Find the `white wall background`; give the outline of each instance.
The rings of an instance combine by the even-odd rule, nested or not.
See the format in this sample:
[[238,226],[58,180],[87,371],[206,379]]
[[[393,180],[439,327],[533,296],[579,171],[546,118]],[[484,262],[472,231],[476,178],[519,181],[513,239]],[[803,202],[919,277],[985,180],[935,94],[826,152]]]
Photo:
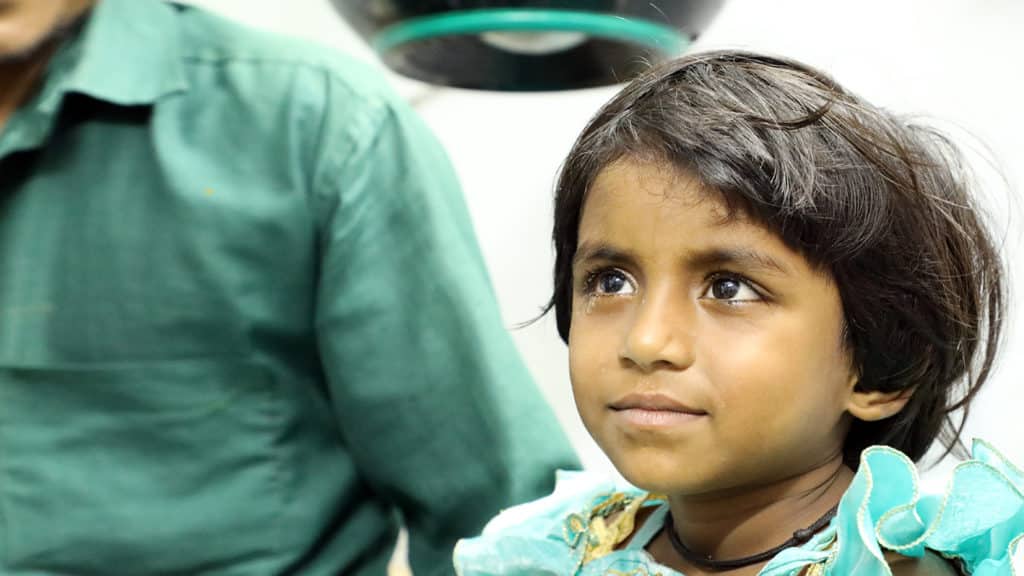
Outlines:
[[[1024,2],[1017,0],[732,0],[694,49],[727,47],[769,51],[802,60],[831,72],[847,87],[888,108],[937,118],[975,153],[975,163],[986,186],[984,192],[1005,235],[1005,253],[1016,294],[1024,291],[1024,248],[1021,203],[1013,199],[1024,187]],[[615,90],[602,89],[565,93],[517,95],[434,89],[394,78],[401,93],[414,100],[451,155],[462,180],[467,199],[507,324],[512,326],[534,317],[548,297],[553,256],[549,240],[553,181],[560,162],[583,124]],[[1024,333],[1014,328],[1023,320],[1018,307],[1013,308],[999,370],[973,408],[966,432],[992,440],[1018,463],[1024,462]],[[334,15],[326,0],[191,0],[254,25],[314,40],[372,61],[373,53]],[[611,468],[578,422],[569,388],[565,347],[557,337],[551,318],[513,332],[521,351],[588,467]],[[1001,174],[993,170],[992,161],[1000,166]]]

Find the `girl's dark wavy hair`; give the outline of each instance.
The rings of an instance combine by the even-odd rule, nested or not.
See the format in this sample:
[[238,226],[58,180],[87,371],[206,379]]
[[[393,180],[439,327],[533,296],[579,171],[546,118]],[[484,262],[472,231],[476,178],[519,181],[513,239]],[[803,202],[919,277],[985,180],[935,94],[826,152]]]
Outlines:
[[873,106],[843,89],[824,73],[795,61],[749,53],[727,51],[691,55],[653,69],[631,83],[597,113],[580,135],[562,167],[556,191],[553,240],[556,250],[553,297],[545,310],[554,309],[560,337],[568,341],[573,293],[572,269],[582,208],[589,189],[602,169],[623,158],[659,162],[695,173],[704,184],[719,192],[727,205],[775,232],[815,268],[830,274],[838,287],[845,315],[845,337],[859,376],[858,389],[866,391],[913,391],[909,402],[898,415],[878,422],[854,421],[843,449],[846,462],[856,469],[861,450],[874,443],[892,446],[918,462],[938,437],[948,452],[964,448],[959,440],[971,401],[989,375],[997,349],[1004,315],[1004,285],[1000,259],[970,187],[967,168],[955,146],[944,135]]

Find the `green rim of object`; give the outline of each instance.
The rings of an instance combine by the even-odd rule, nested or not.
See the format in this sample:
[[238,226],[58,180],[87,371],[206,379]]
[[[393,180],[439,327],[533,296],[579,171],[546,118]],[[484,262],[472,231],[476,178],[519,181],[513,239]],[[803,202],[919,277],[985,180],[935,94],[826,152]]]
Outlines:
[[450,35],[469,35],[500,31],[541,32],[579,32],[595,37],[625,41],[647,46],[669,55],[679,54],[689,45],[690,39],[680,31],[669,26],[646,20],[631,19],[620,16],[581,11],[540,9],[476,9],[415,18],[386,28],[378,33],[372,42],[375,49],[382,54],[406,43]]

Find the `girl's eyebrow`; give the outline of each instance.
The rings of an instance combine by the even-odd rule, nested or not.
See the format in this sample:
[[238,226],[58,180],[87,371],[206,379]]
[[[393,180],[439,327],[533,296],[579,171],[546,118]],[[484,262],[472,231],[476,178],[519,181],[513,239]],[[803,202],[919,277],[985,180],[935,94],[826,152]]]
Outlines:
[[[689,254],[683,261],[688,268],[709,269],[723,267],[734,267],[764,273],[787,276],[793,274],[792,269],[769,254],[745,247],[718,247]],[[638,260],[631,252],[619,249],[605,243],[597,244],[582,243],[578,248],[573,259],[573,268],[587,261],[598,260],[621,265],[633,264]]]
[[620,265],[633,264],[636,262],[636,258],[631,252],[619,249],[605,243],[595,244],[584,242],[579,245],[573,259],[572,266],[576,267],[587,261],[598,260]]
[[757,271],[762,273],[775,274],[787,276],[793,274],[791,268],[769,254],[745,247],[726,247],[724,248],[715,248],[692,254],[686,258],[687,264],[691,267],[703,269],[734,266],[747,270]]

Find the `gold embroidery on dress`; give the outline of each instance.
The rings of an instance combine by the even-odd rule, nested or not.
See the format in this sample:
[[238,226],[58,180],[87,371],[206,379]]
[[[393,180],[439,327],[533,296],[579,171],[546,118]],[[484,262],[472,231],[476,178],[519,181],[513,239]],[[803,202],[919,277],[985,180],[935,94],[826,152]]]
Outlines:
[[[566,518],[563,528],[565,540],[574,549],[583,544],[580,566],[611,553],[618,546],[633,534],[636,527],[636,515],[646,502],[664,499],[659,496],[653,495],[637,496],[620,493],[614,493],[600,499],[589,511],[582,514],[572,514]],[[627,574],[636,574],[635,570]]]
[[639,567],[627,572],[616,570],[609,570],[605,576],[662,576],[661,571],[652,573],[645,567]]
[[621,493],[614,496],[623,497],[615,501],[611,500],[595,509],[590,525],[590,537],[583,560],[584,564],[611,553],[615,548],[632,534],[635,528],[636,514],[647,498],[625,498]]
[[[571,548],[576,549],[582,544],[583,552],[577,565],[577,570],[585,564],[609,554],[632,535],[636,528],[636,516],[644,505],[652,501],[664,501],[666,497],[659,495],[634,496],[621,493],[614,493],[598,499],[588,512],[570,514],[563,524],[564,538]],[[826,567],[835,555],[836,542],[832,540],[822,549],[831,549],[830,557],[827,561],[808,565],[800,576],[824,576]],[[648,567],[638,567],[628,571],[609,570],[605,576],[661,576],[661,571],[652,573]]]
[[809,566],[805,572],[805,576],[824,576],[824,564],[818,563]]

